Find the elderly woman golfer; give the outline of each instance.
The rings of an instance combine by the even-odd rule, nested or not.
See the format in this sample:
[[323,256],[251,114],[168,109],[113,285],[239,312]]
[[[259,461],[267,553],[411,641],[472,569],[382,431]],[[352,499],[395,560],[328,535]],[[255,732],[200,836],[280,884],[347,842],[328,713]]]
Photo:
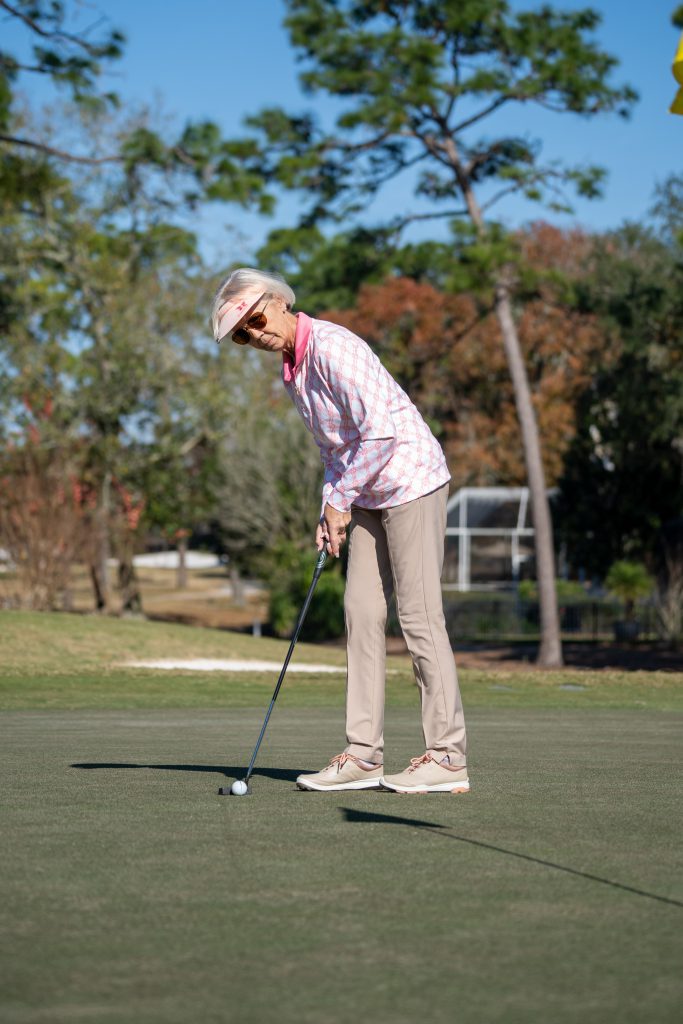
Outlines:
[[[321,516],[316,531],[317,548],[337,557],[349,533],[349,552],[345,602],[347,657],[346,748],[318,773],[298,776],[299,788],[323,792],[381,787],[401,793],[467,792],[465,724],[454,660],[445,627],[440,589],[449,474],[441,448],[413,404],[364,341],[339,325],[291,312],[295,294],[281,278],[251,268],[236,269],[217,291],[211,320],[217,342],[229,336],[235,343],[282,355],[284,386],[319,447],[324,467]],[[387,603],[394,591],[400,624],[411,655],[420,697],[425,750],[400,774],[383,773],[383,734]]]

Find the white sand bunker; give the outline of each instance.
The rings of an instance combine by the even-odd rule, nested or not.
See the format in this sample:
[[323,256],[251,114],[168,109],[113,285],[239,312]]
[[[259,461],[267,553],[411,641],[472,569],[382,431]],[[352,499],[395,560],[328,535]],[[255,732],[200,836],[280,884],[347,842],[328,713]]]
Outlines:
[[[269,672],[280,673],[283,664],[275,662],[255,660],[234,660],[197,658],[184,660],[168,659],[137,661],[130,661],[125,663],[127,667],[158,669],[181,669],[201,671],[246,672]],[[288,672],[307,673],[346,673],[345,667],[319,664],[291,663],[288,667]]]

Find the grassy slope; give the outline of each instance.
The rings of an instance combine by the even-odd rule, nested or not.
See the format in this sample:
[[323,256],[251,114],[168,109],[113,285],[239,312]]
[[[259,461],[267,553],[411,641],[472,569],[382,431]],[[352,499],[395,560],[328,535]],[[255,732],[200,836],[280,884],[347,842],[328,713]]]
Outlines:
[[[1,612],[0,617],[0,709],[53,708],[193,708],[262,706],[271,696],[276,676],[272,674],[141,670],[121,667],[127,660],[138,659],[209,657],[217,658],[264,659],[282,663],[288,646],[285,641],[160,623],[81,616]],[[464,671],[460,674],[466,706],[589,708],[645,708],[665,710],[683,707],[683,673],[661,673],[571,670],[540,672],[531,668],[526,671]],[[338,676],[300,676],[289,674],[281,698],[284,706],[339,706],[343,701],[343,672]],[[389,706],[414,706],[415,694],[409,660],[391,657],[387,693]],[[344,666],[344,653],[341,649],[299,644],[293,660]]]

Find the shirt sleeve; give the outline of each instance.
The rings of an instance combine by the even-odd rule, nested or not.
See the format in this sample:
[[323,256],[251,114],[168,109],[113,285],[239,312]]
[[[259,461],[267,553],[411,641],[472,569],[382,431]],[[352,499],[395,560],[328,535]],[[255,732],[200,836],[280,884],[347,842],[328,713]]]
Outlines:
[[342,414],[342,422],[349,437],[345,459],[346,469],[339,474],[339,461],[321,445],[321,453],[325,469],[322,508],[328,503],[341,512],[349,512],[354,501],[392,457],[396,443],[396,430],[388,408],[388,395],[384,379],[386,372],[377,358],[368,346],[349,332],[336,335],[333,345],[325,346],[319,357],[320,371],[329,387]]

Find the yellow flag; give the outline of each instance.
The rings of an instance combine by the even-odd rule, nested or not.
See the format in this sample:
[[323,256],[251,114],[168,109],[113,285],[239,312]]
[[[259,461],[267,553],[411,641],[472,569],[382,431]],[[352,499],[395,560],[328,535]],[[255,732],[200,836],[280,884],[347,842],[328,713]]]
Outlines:
[[672,67],[673,74],[680,87],[669,109],[671,113],[683,115],[683,35],[682,33]]

